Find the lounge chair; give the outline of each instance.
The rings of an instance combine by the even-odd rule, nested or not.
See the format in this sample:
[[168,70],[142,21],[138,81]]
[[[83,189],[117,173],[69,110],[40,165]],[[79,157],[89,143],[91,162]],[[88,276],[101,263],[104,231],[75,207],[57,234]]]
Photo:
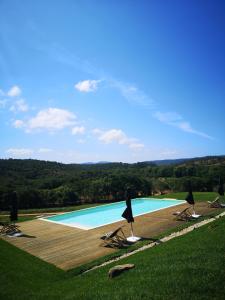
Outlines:
[[179,221],[181,220],[183,221],[187,221],[196,219],[200,217],[201,216],[194,213],[191,213],[190,211],[190,207],[186,208],[182,211],[180,212],[176,212],[172,214],[176,216],[176,218],[175,219]]
[[1,223],[0,234],[9,235],[15,234],[16,233],[20,233],[21,231],[19,230],[19,226],[13,223]]
[[126,237],[122,229],[122,227],[120,227],[113,231],[111,231],[100,237],[103,241],[101,244],[101,246],[108,246],[114,248],[124,248],[122,247],[126,246]]
[[225,208],[225,204],[224,204],[220,202],[220,198],[219,197],[215,197],[217,198],[213,201],[208,201],[209,207],[212,208]]

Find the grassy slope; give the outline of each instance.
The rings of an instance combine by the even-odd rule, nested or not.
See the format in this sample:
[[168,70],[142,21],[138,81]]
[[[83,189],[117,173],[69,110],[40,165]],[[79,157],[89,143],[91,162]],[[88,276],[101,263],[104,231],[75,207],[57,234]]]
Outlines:
[[107,278],[107,271],[112,265],[91,272],[85,275],[75,277],[70,273],[66,273],[0,240],[0,262],[1,266],[0,279],[1,285],[5,288],[0,290],[0,299],[7,299],[121,299],[203,299],[224,299],[225,287],[224,283],[225,277],[225,264],[224,257],[225,247],[224,243],[225,227],[225,218],[222,218],[217,221],[205,226],[177,239],[172,240],[167,243],[137,254],[118,263],[134,263],[136,267],[111,280]]

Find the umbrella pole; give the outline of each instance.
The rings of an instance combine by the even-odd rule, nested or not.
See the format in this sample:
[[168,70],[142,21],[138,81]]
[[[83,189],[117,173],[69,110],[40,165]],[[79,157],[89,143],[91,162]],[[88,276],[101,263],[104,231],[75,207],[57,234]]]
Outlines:
[[130,222],[131,226],[131,236],[127,238],[127,241],[134,243],[140,240],[142,238],[134,236],[133,229],[133,222]]
[[130,225],[131,223],[131,232],[132,238],[134,236],[133,231],[133,226],[131,221]]

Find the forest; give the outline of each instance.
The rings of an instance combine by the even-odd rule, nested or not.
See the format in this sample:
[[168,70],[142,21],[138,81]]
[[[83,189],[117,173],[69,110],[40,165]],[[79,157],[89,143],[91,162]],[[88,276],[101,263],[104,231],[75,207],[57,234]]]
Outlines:
[[131,164],[123,163],[70,164],[64,164],[55,162],[43,161],[28,159],[0,159],[0,210],[6,210],[10,209],[12,192],[16,192],[18,203],[18,207],[23,209],[67,206],[85,203],[94,203],[120,201],[124,199],[124,195],[125,191],[128,187],[132,189],[135,197],[142,196],[148,196],[170,192],[174,192],[187,191],[191,182],[192,191],[213,191],[217,190],[219,184],[225,182],[225,156],[210,156],[206,157],[180,160],[150,162],[140,162]]

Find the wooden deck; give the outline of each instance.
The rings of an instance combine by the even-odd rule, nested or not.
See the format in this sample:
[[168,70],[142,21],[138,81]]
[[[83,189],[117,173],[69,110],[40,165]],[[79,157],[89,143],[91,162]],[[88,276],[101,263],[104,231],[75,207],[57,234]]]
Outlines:
[[[101,241],[100,237],[105,233],[115,229],[119,226],[124,225],[124,232],[128,237],[130,234],[130,226],[126,221],[126,220],[90,230],[84,230],[36,219],[35,220],[19,223],[21,231],[27,236],[17,237],[11,237],[3,236],[2,238],[10,243],[35,256],[64,270],[70,269],[91,261],[95,259],[113,252],[115,249],[100,246]],[[165,209],[155,212],[143,215],[135,218],[134,229],[135,235],[145,238],[150,238],[170,228],[177,226],[180,222],[174,220],[173,212],[184,209],[187,205],[183,204],[178,206]],[[196,212],[203,215],[209,214],[214,209],[209,209],[206,203],[196,203]]]

